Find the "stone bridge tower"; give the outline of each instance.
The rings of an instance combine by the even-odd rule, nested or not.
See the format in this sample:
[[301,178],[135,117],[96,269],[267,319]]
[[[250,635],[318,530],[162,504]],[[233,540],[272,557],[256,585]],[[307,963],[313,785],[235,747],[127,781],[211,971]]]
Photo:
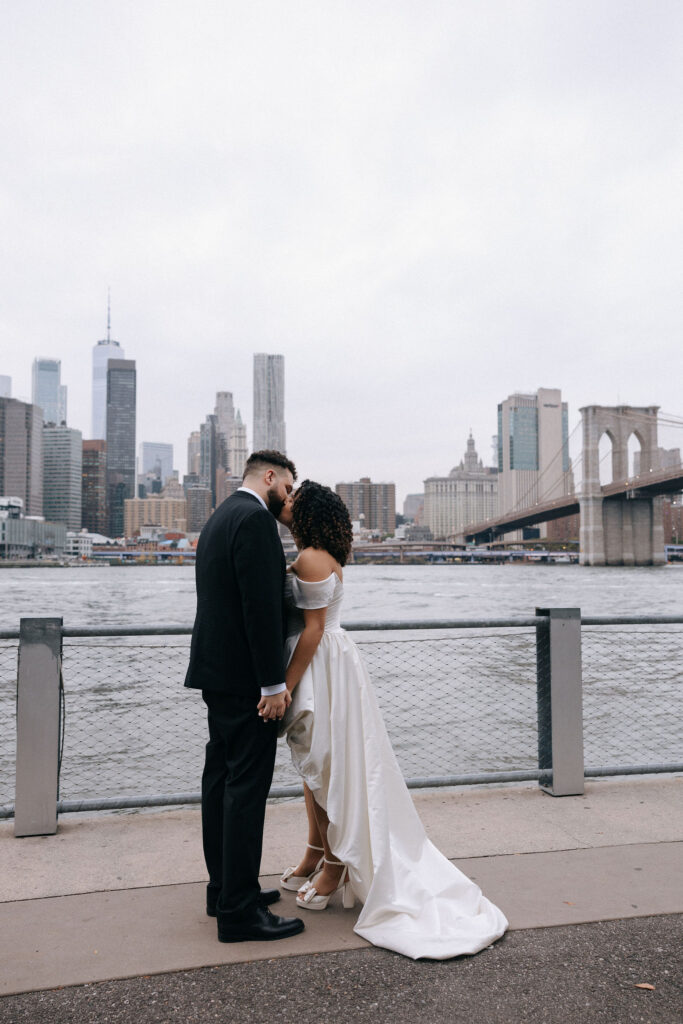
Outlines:
[[643,407],[619,406],[615,407],[589,406],[581,409],[583,430],[583,482],[580,497],[580,562],[586,565],[642,565],[661,564],[665,562],[661,498],[639,495],[635,481],[632,488],[618,495],[604,496],[601,488],[599,468],[599,445],[602,435],[606,433],[612,442],[612,475],[614,484],[628,480],[628,440],[634,434],[640,444],[640,474],[658,468],[657,406]]

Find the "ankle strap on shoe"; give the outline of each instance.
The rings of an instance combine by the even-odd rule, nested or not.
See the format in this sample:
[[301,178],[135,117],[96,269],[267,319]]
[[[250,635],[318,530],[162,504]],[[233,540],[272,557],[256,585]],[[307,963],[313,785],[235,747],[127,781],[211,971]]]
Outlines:
[[339,866],[344,866],[344,864],[345,863],[334,860],[328,860],[327,858],[323,858],[324,862],[324,863]]
[[324,852],[324,848],[313,845],[309,843],[306,844],[308,848],[319,852]]

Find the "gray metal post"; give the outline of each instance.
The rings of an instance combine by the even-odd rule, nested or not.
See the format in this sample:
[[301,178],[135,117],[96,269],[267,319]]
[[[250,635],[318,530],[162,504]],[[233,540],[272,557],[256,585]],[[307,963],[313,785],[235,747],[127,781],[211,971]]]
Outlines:
[[15,822],[14,833],[17,837],[54,834],[57,830],[60,686],[62,639],[62,618],[22,618],[20,622],[20,637],[17,700],[17,732]]
[[580,608],[536,609],[536,616],[548,617],[547,625],[537,626],[537,681],[539,769],[548,771],[548,776],[540,778],[539,783],[545,791],[555,796],[579,795],[584,792],[581,644],[581,619]]

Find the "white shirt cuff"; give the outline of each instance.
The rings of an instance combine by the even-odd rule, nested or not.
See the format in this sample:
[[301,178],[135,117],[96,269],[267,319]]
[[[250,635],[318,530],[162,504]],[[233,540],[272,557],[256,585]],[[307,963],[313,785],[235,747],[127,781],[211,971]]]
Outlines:
[[282,692],[286,689],[286,685],[283,681],[282,683],[275,685],[261,687],[261,694],[263,697],[272,696]]

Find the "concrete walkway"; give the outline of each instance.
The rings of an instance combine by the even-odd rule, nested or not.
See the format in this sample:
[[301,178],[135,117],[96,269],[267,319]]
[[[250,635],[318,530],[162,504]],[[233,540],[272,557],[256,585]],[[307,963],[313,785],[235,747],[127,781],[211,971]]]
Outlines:
[[[323,914],[306,916],[307,929],[299,936],[275,943],[218,944],[215,922],[204,915],[204,870],[197,808],[153,812],[63,817],[57,836],[14,840],[10,821],[0,828],[0,993],[7,994],[227,964],[363,949],[367,944],[352,932],[356,914],[333,905]],[[683,913],[683,775],[678,777],[589,781],[584,797],[553,799],[531,785],[417,793],[414,800],[431,839],[504,910],[514,930]],[[302,802],[269,806],[263,864],[263,884],[274,884],[281,869],[299,858],[305,818]],[[283,894],[281,913],[295,913],[294,894]]]

